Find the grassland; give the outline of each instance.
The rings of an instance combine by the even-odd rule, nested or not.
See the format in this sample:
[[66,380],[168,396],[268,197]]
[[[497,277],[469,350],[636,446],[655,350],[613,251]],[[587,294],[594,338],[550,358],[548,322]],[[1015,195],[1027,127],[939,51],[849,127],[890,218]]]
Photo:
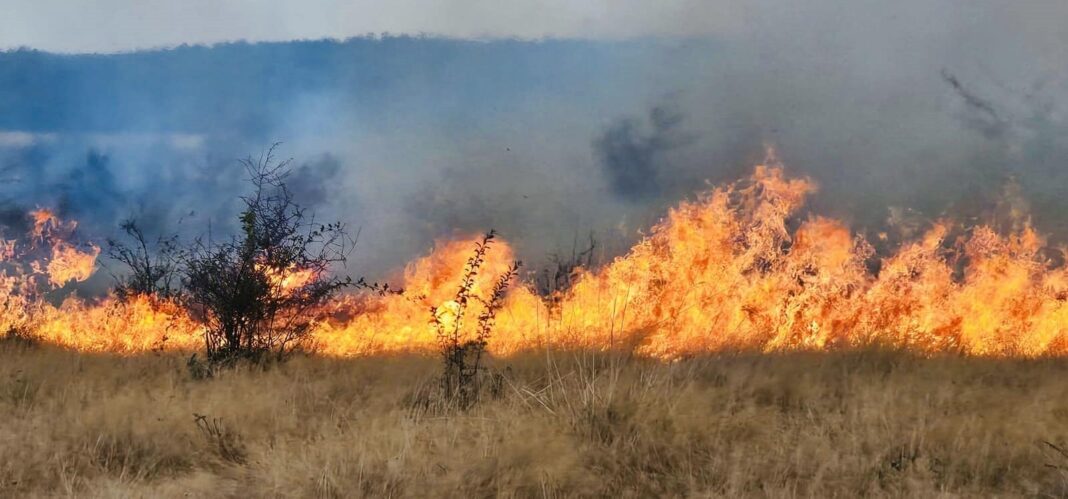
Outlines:
[[132,357],[88,356],[47,347],[0,346],[0,496],[157,497],[451,497],[690,496],[732,497],[977,496],[1064,496],[1068,491],[1068,458],[1049,445],[1068,445],[1068,362],[949,358],[922,359],[891,352],[716,356],[666,363],[589,352],[536,352],[492,363],[504,376],[499,392],[465,413],[421,405],[439,367],[437,358],[412,356],[339,360],[306,357],[265,370],[237,369],[204,381],[191,378],[183,356],[167,354]]

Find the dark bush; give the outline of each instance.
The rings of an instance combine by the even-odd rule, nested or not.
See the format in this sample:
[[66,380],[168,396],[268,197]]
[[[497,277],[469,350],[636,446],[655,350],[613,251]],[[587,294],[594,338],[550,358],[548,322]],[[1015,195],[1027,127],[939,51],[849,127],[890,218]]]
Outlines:
[[129,273],[116,277],[115,293],[121,298],[137,295],[150,295],[162,298],[171,298],[178,290],[176,284],[181,254],[176,236],[165,237],[159,236],[151,247],[145,234],[133,218],[123,222],[120,226],[128,238],[132,241],[130,245],[118,240],[108,239],[108,254],[110,258],[124,264]]
[[352,243],[341,223],[319,224],[295,203],[285,183],[289,161],[275,162],[273,147],[257,160],[250,158],[242,161],[253,187],[251,194],[242,198],[245,208],[240,215],[241,233],[225,242],[213,243],[198,239],[183,255],[182,282],[186,301],[192,312],[206,327],[206,352],[208,362],[214,365],[241,359],[263,360],[268,355],[279,360],[303,346],[313,323],[322,315],[321,306],[341,289],[351,284],[351,278],[330,277],[330,266],[344,262]]

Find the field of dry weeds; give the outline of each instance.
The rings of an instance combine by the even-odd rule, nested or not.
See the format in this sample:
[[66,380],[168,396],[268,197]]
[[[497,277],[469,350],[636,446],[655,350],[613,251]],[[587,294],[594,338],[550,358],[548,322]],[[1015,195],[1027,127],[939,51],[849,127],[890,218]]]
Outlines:
[[394,497],[747,496],[770,497],[937,496],[1062,496],[1068,492],[1068,458],[1056,449],[1068,445],[1068,361],[1002,361],[956,358],[921,359],[890,352],[716,356],[666,363],[584,352],[541,352],[493,361],[503,378],[497,393],[466,412],[439,410],[423,398],[439,369],[439,359],[416,356],[346,360],[301,357],[266,370],[236,369],[207,380],[192,379],[180,355],[128,357],[90,356],[46,347],[0,346],[0,496],[159,497]]

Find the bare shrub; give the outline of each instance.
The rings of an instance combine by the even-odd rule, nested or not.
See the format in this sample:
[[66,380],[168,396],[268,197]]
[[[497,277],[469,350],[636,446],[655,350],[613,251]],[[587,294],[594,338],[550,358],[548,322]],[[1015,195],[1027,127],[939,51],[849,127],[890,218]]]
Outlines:
[[214,377],[213,367],[211,363],[199,358],[194,352],[186,362],[187,370],[191,378],[195,380],[204,380]]
[[[497,234],[492,229],[478,242],[472,256],[467,260],[461,282],[453,301],[455,309],[450,312],[451,320],[444,320],[445,315],[438,307],[431,307],[432,322],[435,326],[444,363],[441,383],[445,399],[456,404],[461,408],[468,408],[478,400],[481,392],[485,351],[494,326],[497,312],[502,308],[507,289],[511,282],[518,274],[521,262],[515,260],[505,272],[498,276],[488,298],[482,298],[472,293],[477,277],[485,261],[486,253]],[[472,301],[482,302],[483,308],[477,318],[474,339],[467,339],[463,333],[463,326],[468,307]]]
[[257,160],[250,158],[242,161],[254,191],[242,198],[245,207],[240,216],[241,234],[221,244],[198,239],[183,257],[183,285],[186,299],[192,311],[206,326],[206,352],[209,363],[231,363],[238,359],[264,360],[267,353],[280,360],[302,346],[315,320],[322,316],[321,305],[353,281],[348,278],[331,277],[328,272],[331,266],[345,261],[352,242],[341,223],[318,224],[295,202],[285,184],[289,161],[274,161],[274,146]]
[[135,295],[150,295],[165,299],[170,298],[178,291],[176,284],[181,254],[176,234],[168,237],[158,236],[153,244],[149,245],[149,240],[133,218],[122,222],[120,227],[131,241],[130,245],[115,239],[108,239],[108,254],[110,258],[123,264],[128,270],[127,274],[114,277],[116,281],[115,289],[116,295],[123,299]]
[[549,262],[535,277],[535,288],[539,295],[546,299],[551,306],[557,304],[561,293],[571,288],[579,275],[579,270],[592,268],[594,261],[594,255],[597,244],[592,232],[590,233],[588,244],[581,250],[576,237],[569,257],[554,253],[549,255]]
[[236,464],[246,464],[247,454],[237,434],[224,425],[220,419],[194,413],[194,421],[201,433],[217,455],[225,461]]

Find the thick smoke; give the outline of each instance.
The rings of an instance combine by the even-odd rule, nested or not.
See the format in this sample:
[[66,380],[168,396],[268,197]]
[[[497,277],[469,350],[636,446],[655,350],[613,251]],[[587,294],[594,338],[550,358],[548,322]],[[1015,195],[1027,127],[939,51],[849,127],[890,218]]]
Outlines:
[[143,217],[150,228],[190,235],[231,231],[239,196],[246,189],[236,159],[282,140],[281,155],[296,158],[293,187],[320,219],[337,218],[362,231],[351,271],[377,278],[428,248],[435,238],[495,228],[518,246],[522,258],[535,263],[592,230],[607,253],[623,248],[669,206],[713,183],[744,176],[770,143],[794,174],[811,175],[821,187],[810,209],[845,220],[861,232],[883,231],[888,223],[951,216],[969,222],[999,211],[1027,212],[1054,243],[1068,240],[1068,121],[1063,110],[1068,100],[1068,36],[1054,20],[1068,18],[1068,4],[1016,9],[996,2],[809,2],[804,10],[768,0],[735,20],[731,28],[696,38],[637,39],[626,41],[467,41],[419,38],[225,45],[112,55],[58,56],[25,50],[0,54],[0,220],[15,230],[18,210],[51,205],[80,220],[86,233],[113,236],[120,218]]
[[606,131],[593,142],[599,160],[608,177],[610,190],[620,197],[634,199],[645,199],[660,193],[660,164],[666,152],[686,144],[689,138],[678,131],[684,117],[678,110],[663,106],[655,106],[648,112],[648,131],[643,123],[633,118],[620,118],[608,127]]
[[[26,213],[35,207],[46,207],[54,210],[61,218],[79,221],[84,233],[98,236],[114,234],[122,220],[133,218],[149,233],[181,233],[188,236],[201,235],[197,232],[211,223],[224,233],[235,225],[239,196],[247,192],[246,174],[236,160],[211,161],[197,155],[190,157],[177,151],[155,148],[148,151],[120,148],[106,154],[92,144],[75,139],[73,144],[47,144],[35,146],[21,158],[8,163],[8,172],[14,177],[7,185],[0,217],[0,225],[16,235],[27,228]],[[288,181],[296,199],[306,208],[317,209],[327,201],[326,186],[335,180],[340,170],[340,163],[328,154],[302,162],[294,162]],[[129,158],[137,156],[148,163],[131,162]],[[87,150],[81,158],[75,153],[83,148]]]

